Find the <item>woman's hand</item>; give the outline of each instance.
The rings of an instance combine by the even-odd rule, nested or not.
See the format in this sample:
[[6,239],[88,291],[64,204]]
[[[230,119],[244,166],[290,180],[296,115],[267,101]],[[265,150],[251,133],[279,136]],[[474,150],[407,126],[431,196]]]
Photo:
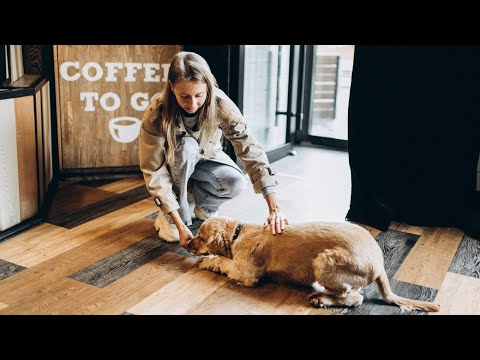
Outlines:
[[274,235],[282,233],[288,223],[288,220],[278,205],[278,201],[276,193],[270,193],[264,198],[267,202],[269,209],[269,215],[264,224],[264,228],[270,227],[271,233]]
[[180,246],[187,250],[188,250],[187,246],[187,242],[194,237],[192,233],[188,227],[184,224],[180,217],[177,210],[175,210],[169,213],[176,226],[179,232],[179,242]]
[[179,229],[179,243],[181,247],[188,251],[187,242],[192,239],[193,239],[194,236],[193,235],[189,228],[185,226],[184,226]]

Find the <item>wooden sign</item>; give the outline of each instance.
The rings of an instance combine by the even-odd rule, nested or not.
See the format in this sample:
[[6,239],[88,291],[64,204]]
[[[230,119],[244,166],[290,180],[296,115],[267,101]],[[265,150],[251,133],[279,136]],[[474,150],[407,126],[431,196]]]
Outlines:
[[108,168],[138,166],[138,137],[141,118],[152,96],[163,88],[166,81],[170,62],[175,53],[182,50],[181,45],[56,45],[55,50],[55,68],[57,96],[57,113],[59,144],[60,164],[61,169]]

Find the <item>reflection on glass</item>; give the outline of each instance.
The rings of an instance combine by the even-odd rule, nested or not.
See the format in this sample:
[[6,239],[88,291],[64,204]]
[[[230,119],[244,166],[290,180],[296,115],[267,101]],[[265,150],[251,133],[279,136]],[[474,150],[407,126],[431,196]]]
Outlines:
[[348,106],[353,65],[354,49],[354,45],[315,45],[315,51],[314,84],[312,89],[313,95],[312,113],[309,131],[310,135],[339,139],[348,140]]
[[286,115],[277,113],[287,111],[289,67],[290,46],[282,45],[245,45],[244,91],[243,95],[244,101],[243,113],[248,122],[253,134],[267,152],[286,142]]

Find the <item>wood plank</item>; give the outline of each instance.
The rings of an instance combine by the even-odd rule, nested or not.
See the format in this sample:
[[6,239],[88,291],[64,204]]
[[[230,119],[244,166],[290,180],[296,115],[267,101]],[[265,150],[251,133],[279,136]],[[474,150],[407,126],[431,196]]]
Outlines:
[[8,278],[0,282],[0,300],[9,304],[45,283],[53,282],[76,272],[83,268],[144,238],[153,232],[153,221],[145,218],[135,221],[141,214],[135,212],[135,206],[116,212],[122,215],[117,222],[108,222],[108,219],[103,219],[93,226],[81,226],[68,232],[69,237],[64,234],[60,235],[65,241],[62,248],[55,247],[55,251],[61,251],[60,255],[56,256],[14,276],[16,281],[10,281],[13,277]]
[[35,116],[37,136],[37,160],[39,172],[38,178],[39,196],[39,207],[41,207],[43,203],[44,199],[45,191],[44,192],[45,184],[44,157],[44,153],[43,136],[44,138],[43,129],[43,117],[41,97],[41,92],[37,92],[35,95]]
[[5,309],[7,306],[8,308],[8,305],[0,302],[0,310]]
[[459,274],[476,278],[480,278],[480,241],[477,240],[467,235],[466,234],[463,238],[459,247],[450,266],[448,271]]
[[63,184],[59,186],[54,197],[52,205],[48,215],[49,218],[54,218],[74,212],[84,207],[95,203],[107,198],[115,197],[118,194],[85,186],[74,184]]
[[0,258],[2,258],[3,251],[11,246],[17,246],[14,243],[26,241],[41,234],[58,228],[57,226],[46,223],[39,223],[39,224],[22,232],[7,239],[0,243]]
[[143,177],[133,177],[131,178],[127,178],[104,185],[99,187],[99,189],[106,191],[113,192],[119,194],[123,193],[130,190],[137,188],[141,186],[145,186],[145,183]]
[[0,311],[0,314],[5,315],[9,314],[28,315],[51,314],[51,315],[66,314],[60,311],[57,305],[65,302],[69,302],[72,299],[87,296],[91,293],[96,291],[95,287],[67,278],[62,278],[51,282],[42,283],[42,286],[32,289],[32,292],[27,293],[23,296],[18,298],[6,308]]
[[165,253],[170,249],[171,243],[164,242],[159,240],[158,235],[154,232],[153,234],[117,252],[112,254],[69,276],[71,278],[102,288],[109,285],[140,267]]
[[412,226],[411,225],[394,222],[391,222],[389,229],[405,232],[418,235],[422,235],[423,232],[425,228],[424,227]]
[[377,241],[382,250],[384,257],[384,263],[387,274],[389,278],[392,278],[399,268],[419,238],[417,235],[405,233],[394,230],[388,230],[377,237]]
[[121,194],[115,194],[115,197],[111,197],[101,200],[70,213],[51,218],[49,217],[48,222],[68,228],[72,228],[91,221],[102,216],[118,209],[121,209],[131,204],[147,198],[152,198],[145,186],[139,187]]
[[[57,138],[59,165],[59,170],[62,171],[63,169],[63,163],[62,142],[62,127],[61,127],[64,122],[62,118],[62,114],[60,110],[60,105],[62,102],[60,95],[59,86],[54,86],[55,90],[56,104],[57,131]],[[54,61],[54,68],[55,84],[59,84],[59,74],[58,53],[58,45],[53,45],[54,57],[53,55]]]
[[62,313],[81,314],[123,314],[128,309],[154,293],[164,286],[190,270],[195,264],[197,260],[174,253],[168,252],[161,256],[104,288],[87,296],[71,299],[60,309],[57,305],[57,310]]
[[228,281],[227,277],[197,268],[193,268],[185,274],[173,281],[163,287],[131,308],[126,311],[133,314],[151,315],[158,314],[186,314],[188,310],[206,299],[211,294]]
[[27,88],[32,87],[36,81],[40,79],[41,75],[31,74],[24,74],[17,80],[8,85],[13,88]]
[[[280,284],[268,283],[256,288],[249,288],[236,285],[229,281],[204,300],[188,310],[186,314],[207,315],[272,315],[305,315],[309,313],[313,310],[308,301],[307,296],[310,292],[306,288],[302,289]],[[317,313],[330,314],[335,314],[327,310],[320,309]]]
[[28,231],[6,241],[0,244],[0,258],[22,266],[28,268],[38,264],[59,254],[59,251],[62,247],[62,243],[69,241],[69,237],[61,236],[69,230],[53,225],[47,224],[43,224],[35,228],[37,231]]
[[16,264],[0,259],[0,280],[3,280],[11,276],[24,270],[25,270],[25,268]]
[[15,115],[17,146],[18,168],[19,200],[20,198],[20,217],[22,221],[32,217],[38,213],[38,191],[37,168],[37,156],[35,126],[34,96],[25,96],[23,97],[18,97],[14,99],[15,107]]
[[51,122],[50,82],[48,80],[41,89],[42,107],[43,132],[44,136],[43,140],[44,160],[44,173],[45,179],[43,191],[47,192],[49,184],[50,184],[53,178],[53,162],[52,145]]
[[0,100],[0,231],[5,230],[21,222],[20,215],[20,198],[19,194],[17,152],[14,99]]
[[432,288],[439,289],[447,272],[451,262],[463,237],[463,232],[458,229],[452,228],[427,228],[423,233],[411,251],[394,277],[395,279],[410,283]]
[[480,315],[480,279],[470,277],[449,272],[446,275],[435,300],[437,302],[441,305],[440,311],[436,313],[431,313],[431,315]]

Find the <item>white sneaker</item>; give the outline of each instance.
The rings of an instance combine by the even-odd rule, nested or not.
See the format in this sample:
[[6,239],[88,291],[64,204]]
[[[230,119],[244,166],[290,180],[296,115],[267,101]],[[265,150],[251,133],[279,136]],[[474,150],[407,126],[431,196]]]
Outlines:
[[170,215],[166,214],[160,209],[157,218],[154,225],[155,229],[158,233],[159,238],[165,241],[170,242],[174,242],[179,241],[179,233],[177,228],[175,224],[171,218]]
[[218,217],[218,211],[213,211],[206,209],[202,207],[196,207],[194,210],[195,215],[197,219],[202,220],[206,220],[213,217]]

